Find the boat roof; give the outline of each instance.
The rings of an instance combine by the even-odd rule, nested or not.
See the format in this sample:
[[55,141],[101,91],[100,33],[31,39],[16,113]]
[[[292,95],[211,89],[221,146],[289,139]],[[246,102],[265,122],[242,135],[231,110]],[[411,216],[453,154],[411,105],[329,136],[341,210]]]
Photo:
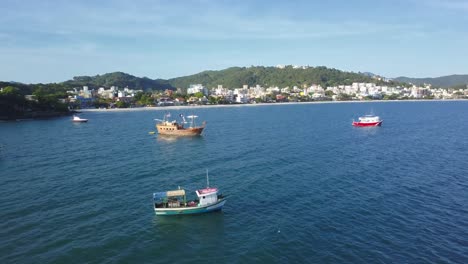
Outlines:
[[153,198],[155,199],[159,199],[167,197],[182,196],[186,195],[185,194],[185,190],[183,189],[179,189],[181,190],[175,190],[163,192],[159,192],[153,193]]
[[201,195],[205,195],[218,192],[218,189],[216,188],[203,188],[205,189],[200,189],[196,191],[197,193],[197,194]]
[[167,197],[178,196],[184,196],[185,194],[185,190],[181,189],[179,190],[167,191],[166,193]]

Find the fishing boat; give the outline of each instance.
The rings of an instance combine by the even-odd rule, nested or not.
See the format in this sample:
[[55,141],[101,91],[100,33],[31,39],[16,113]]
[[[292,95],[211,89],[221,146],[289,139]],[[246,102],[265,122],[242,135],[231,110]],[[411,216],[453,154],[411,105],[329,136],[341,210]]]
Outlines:
[[[180,114],[179,116],[182,120],[182,122],[178,122],[175,120],[171,121],[168,119],[172,116],[168,113],[164,115],[164,119],[154,119],[160,122],[156,124],[157,132],[162,135],[185,136],[196,136],[201,135],[207,123],[204,121],[201,126],[196,126],[195,119],[199,117],[193,114],[186,117],[192,121],[187,122],[184,115]],[[189,128],[184,126],[189,122]]]
[[87,119],[83,119],[76,115],[74,115],[72,121],[75,122],[86,122],[89,120]]
[[379,116],[371,115],[366,115],[362,117],[359,117],[359,121],[354,121],[353,119],[352,125],[355,126],[361,127],[376,126],[381,126],[383,120],[381,120]]
[[175,215],[198,214],[211,212],[221,210],[226,201],[226,197],[219,193],[218,188],[209,187],[208,172],[207,173],[207,188],[199,189],[195,191],[197,199],[191,200],[187,200],[185,189],[180,189],[162,192],[153,193],[153,204],[156,215]]

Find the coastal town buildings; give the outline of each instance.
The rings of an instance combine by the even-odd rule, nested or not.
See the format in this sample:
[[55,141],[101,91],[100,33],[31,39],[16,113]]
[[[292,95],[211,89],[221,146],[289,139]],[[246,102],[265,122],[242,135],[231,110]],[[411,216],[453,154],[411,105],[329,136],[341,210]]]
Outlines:
[[[353,83],[348,85],[340,85],[324,87],[318,84],[314,84],[306,86],[280,87],[274,86],[268,87],[264,87],[258,84],[254,86],[243,85],[242,87],[232,88],[225,87],[221,84],[210,89],[201,84],[191,84],[187,89],[179,88],[175,91],[171,90],[166,90],[162,92],[154,92],[153,96],[154,102],[152,105],[163,106],[221,103],[230,103],[243,104],[263,102],[295,102],[299,101],[348,100],[413,99],[456,99],[468,97],[468,89],[461,89],[433,88],[429,85],[420,86],[414,85],[410,87],[383,85],[378,85],[375,83]],[[99,98],[130,104],[134,103],[134,96],[143,90],[135,90],[128,87],[120,88],[113,86],[108,89],[101,87],[95,90],[85,86],[69,91],[69,102],[74,103],[79,102],[82,107],[91,107],[96,99]],[[187,94],[183,97],[174,97],[175,94]]]

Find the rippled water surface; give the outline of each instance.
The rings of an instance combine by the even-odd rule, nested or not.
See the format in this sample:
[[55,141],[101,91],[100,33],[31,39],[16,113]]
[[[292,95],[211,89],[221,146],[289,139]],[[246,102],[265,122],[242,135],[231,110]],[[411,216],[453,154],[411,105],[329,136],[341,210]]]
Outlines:
[[[288,263],[468,263],[468,102],[402,102],[286,105],[171,110],[172,116],[195,113],[208,122],[204,135],[198,138],[170,138],[147,134],[155,130],[153,118],[162,118],[164,112],[160,110],[117,112],[85,112],[81,116],[89,119],[89,123],[75,124],[67,118],[49,120],[0,123],[0,263],[84,262],[97,263],[119,262],[126,263],[187,263],[202,261],[228,263],[237,262]],[[182,187],[192,191],[205,185],[205,169],[210,170],[210,184],[219,187],[229,198],[222,212],[193,216],[155,217],[152,207],[152,193]],[[375,128],[356,128],[351,126],[352,119],[372,111],[384,119],[383,126]]]

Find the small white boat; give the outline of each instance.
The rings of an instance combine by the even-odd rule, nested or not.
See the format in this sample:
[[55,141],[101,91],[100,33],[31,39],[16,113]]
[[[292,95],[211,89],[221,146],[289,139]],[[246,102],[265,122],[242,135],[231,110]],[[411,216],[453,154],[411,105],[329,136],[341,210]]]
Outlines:
[[74,115],[72,121],[75,122],[86,122],[89,120],[87,119],[83,119],[79,117],[76,115]]

